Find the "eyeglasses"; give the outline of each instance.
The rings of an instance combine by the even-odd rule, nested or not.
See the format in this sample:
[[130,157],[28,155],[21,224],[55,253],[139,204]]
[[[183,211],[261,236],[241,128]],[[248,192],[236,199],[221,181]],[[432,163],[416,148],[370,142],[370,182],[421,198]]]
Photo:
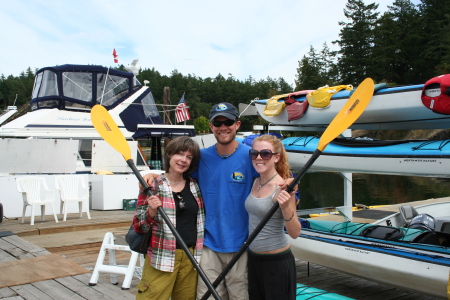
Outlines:
[[223,125],[228,126],[226,127],[233,125],[235,122],[235,120],[228,119],[224,121],[213,121],[211,122],[214,127],[221,127]]
[[269,160],[273,157],[272,156],[277,154],[279,153],[274,153],[270,150],[268,149],[264,149],[260,151],[259,151],[252,149],[250,150],[249,151],[249,156],[251,160],[256,160],[259,154],[263,160]]
[[185,201],[184,200],[181,194],[181,192],[176,192],[178,193],[174,193],[174,194],[176,197],[178,201],[178,204],[180,211],[184,211],[186,207]]

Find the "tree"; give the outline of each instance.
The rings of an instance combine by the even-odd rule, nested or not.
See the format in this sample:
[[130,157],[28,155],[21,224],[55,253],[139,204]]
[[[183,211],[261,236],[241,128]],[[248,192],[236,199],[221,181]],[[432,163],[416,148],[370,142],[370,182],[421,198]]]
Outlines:
[[311,45],[308,53],[308,57],[305,55],[299,63],[299,67],[297,70],[296,90],[316,89],[325,85],[337,85],[339,76],[336,63],[334,61],[334,55],[330,49],[325,42],[322,49],[318,54],[316,51]]
[[434,76],[443,74],[444,70],[441,68],[450,63],[448,59],[450,54],[450,35],[448,31],[450,26],[450,6],[448,1],[436,0],[422,0],[419,6],[423,30],[423,34],[427,37],[425,48],[421,56],[423,59],[423,66],[429,66],[423,70],[422,79],[425,81]]
[[194,120],[194,124],[195,130],[197,134],[204,134],[209,132],[209,121],[206,117],[202,116],[200,116],[200,117]]
[[336,52],[339,54],[338,67],[342,77],[342,83],[356,85],[367,77],[369,77],[371,66],[375,63],[372,56],[372,49],[374,37],[373,33],[379,13],[375,12],[379,4],[371,3],[366,6],[362,0],[348,0],[344,14],[350,21],[347,23],[339,21],[339,25],[343,26],[339,34],[340,40],[333,41],[333,44],[338,44],[341,49]]
[[308,52],[309,58],[305,54],[299,63],[299,68],[297,68],[296,85],[296,90],[315,89],[322,85],[322,80],[320,74],[320,66],[318,65],[317,54],[314,48],[310,45],[310,51]]
[[420,83],[418,62],[420,61],[420,55],[423,51],[424,39],[423,35],[420,30],[420,22],[419,13],[414,4],[409,0],[396,0],[383,15],[379,20],[377,26],[374,31],[374,38],[373,57],[375,61],[371,69],[370,75],[377,81],[385,81],[398,84],[405,84]]

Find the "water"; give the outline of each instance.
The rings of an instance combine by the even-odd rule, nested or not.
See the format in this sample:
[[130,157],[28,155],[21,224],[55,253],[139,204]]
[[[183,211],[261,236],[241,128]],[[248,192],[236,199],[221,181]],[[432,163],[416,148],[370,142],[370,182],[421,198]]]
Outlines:
[[[358,204],[363,204],[368,206],[377,205],[388,205],[450,196],[450,178],[421,177],[411,176],[381,175],[354,173],[353,176],[353,185],[352,189],[353,197],[353,205]],[[308,173],[304,175],[300,183],[301,209],[305,209],[332,206],[342,206],[344,203],[344,180],[342,176],[337,173],[328,172],[326,173]]]

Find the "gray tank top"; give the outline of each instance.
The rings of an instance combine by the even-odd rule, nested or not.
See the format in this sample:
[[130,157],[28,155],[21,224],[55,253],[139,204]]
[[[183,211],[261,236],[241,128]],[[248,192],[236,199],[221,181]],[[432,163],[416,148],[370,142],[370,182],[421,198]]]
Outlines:
[[[249,247],[251,251],[261,252],[284,248],[288,243],[286,235],[284,231],[284,218],[280,208],[279,208],[250,245]],[[263,198],[259,198],[253,197],[251,193],[248,196],[245,202],[245,207],[249,215],[249,234],[251,234],[256,227],[274,204],[273,197],[277,190],[276,189],[273,195]]]

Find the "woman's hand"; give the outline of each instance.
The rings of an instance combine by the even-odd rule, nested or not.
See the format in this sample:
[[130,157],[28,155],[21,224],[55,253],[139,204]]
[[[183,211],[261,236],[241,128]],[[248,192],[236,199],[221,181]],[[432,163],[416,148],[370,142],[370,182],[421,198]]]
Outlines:
[[148,212],[150,217],[153,218],[156,216],[157,209],[162,206],[162,203],[159,197],[154,195],[151,196],[147,198],[148,208]]
[[[143,178],[147,184],[149,186],[153,187],[154,179],[158,178],[159,175],[158,174],[150,173],[145,175],[144,174]],[[139,190],[141,194],[144,190],[143,186],[142,186],[139,181]]]
[[[284,181],[284,182],[279,184],[279,186],[280,186],[282,190],[286,190],[287,186],[295,180],[295,178],[289,178]],[[298,187],[298,185],[296,185],[293,190],[294,192],[297,191]]]
[[277,197],[277,201],[279,204],[281,208],[281,209],[285,209],[289,207],[290,202],[291,198],[291,194],[287,193],[285,190],[281,190],[278,195]]

